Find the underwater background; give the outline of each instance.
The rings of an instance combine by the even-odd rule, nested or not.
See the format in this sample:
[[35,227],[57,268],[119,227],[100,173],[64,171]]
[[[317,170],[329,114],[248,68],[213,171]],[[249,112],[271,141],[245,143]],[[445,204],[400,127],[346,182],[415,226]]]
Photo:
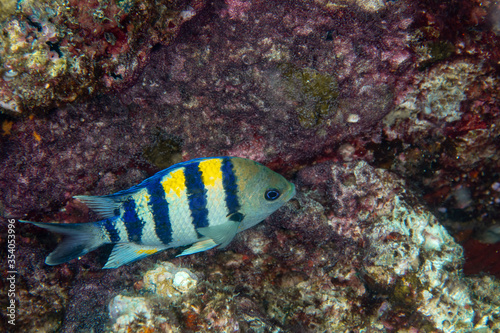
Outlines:
[[[310,0],[0,0],[0,252],[2,268],[0,283],[0,332],[500,332],[500,3],[496,1],[461,0],[448,1]],[[297,196],[262,223],[237,235],[228,247],[177,258],[178,249],[170,249],[118,269],[101,270],[112,248],[103,248],[65,264],[49,267],[43,262],[59,241],[57,236],[33,226],[18,223],[19,219],[42,222],[81,223],[99,219],[74,195],[104,195],[127,189],[167,167],[192,158],[227,155],[252,159],[283,175],[296,186]]]

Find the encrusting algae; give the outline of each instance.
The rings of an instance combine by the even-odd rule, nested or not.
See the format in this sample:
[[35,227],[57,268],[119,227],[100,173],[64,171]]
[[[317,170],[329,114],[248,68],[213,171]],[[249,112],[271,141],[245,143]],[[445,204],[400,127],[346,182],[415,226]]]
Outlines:
[[334,77],[327,73],[323,73],[311,68],[299,68],[291,64],[282,64],[280,69],[284,78],[285,88],[287,93],[291,99],[297,102],[296,110],[299,122],[305,128],[313,128],[321,123],[330,116],[334,115],[336,108],[336,100],[339,94],[339,89],[336,81]]

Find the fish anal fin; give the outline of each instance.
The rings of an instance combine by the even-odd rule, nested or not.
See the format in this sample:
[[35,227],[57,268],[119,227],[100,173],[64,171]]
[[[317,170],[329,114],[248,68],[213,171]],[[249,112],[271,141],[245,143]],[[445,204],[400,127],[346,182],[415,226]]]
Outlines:
[[176,257],[193,254],[196,253],[205,251],[210,249],[218,245],[219,244],[215,243],[212,239],[206,239],[195,243],[191,246],[183,251],[182,253],[176,256]]
[[103,269],[117,268],[121,266],[135,261],[146,257],[150,255],[164,250],[165,248],[160,247],[148,246],[132,243],[120,243],[115,245],[111,254],[106,264]]

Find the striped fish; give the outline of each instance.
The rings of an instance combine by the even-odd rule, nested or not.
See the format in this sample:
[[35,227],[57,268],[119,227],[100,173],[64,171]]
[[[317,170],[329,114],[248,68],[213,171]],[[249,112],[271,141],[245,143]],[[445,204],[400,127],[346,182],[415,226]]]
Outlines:
[[129,189],[105,196],[74,196],[99,214],[102,220],[92,223],[66,224],[22,221],[66,236],[63,241],[45,260],[47,265],[57,265],[79,257],[105,244],[116,244],[104,268],[115,268],[169,248],[191,245],[179,255],[187,255],[207,250],[217,246],[223,248],[229,244],[236,234],[259,223],[293,197],[295,193],[295,187],[283,177],[257,162],[237,157],[214,157],[197,159],[177,164],[160,172]]

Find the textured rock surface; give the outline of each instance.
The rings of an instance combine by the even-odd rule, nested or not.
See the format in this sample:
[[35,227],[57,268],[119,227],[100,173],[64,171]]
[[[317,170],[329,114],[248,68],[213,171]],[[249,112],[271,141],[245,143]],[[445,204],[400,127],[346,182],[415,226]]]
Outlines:
[[0,112],[9,111],[13,113],[31,112],[65,104],[74,100],[125,86],[135,78],[148,59],[151,48],[156,44],[167,44],[176,36],[182,23],[192,18],[202,6],[203,1],[173,1],[95,0],[43,1],[23,0],[17,1],[6,1],[5,5],[0,5],[0,59]]
[[288,3],[282,7],[266,2],[230,2],[215,4],[190,21],[185,31],[171,47],[161,49],[153,55],[151,64],[144,72],[135,86],[116,97],[56,110],[43,118],[27,119],[12,125],[6,140],[1,174],[5,212],[6,216],[20,216],[31,211],[42,211],[49,207],[64,205],[72,195],[92,191],[96,194],[111,193],[117,175],[127,171],[136,174],[152,167],[136,165],[150,161],[163,165],[156,155],[171,155],[181,150],[184,158],[227,154],[248,157],[285,170],[296,168],[300,163],[335,154],[335,147],[344,139],[367,133],[378,126],[385,115],[391,110],[392,104],[412,72],[408,42],[411,32],[409,28],[412,21],[407,3],[390,6],[385,15],[348,8],[310,3]]
[[[415,65],[422,71],[414,77],[414,82],[385,119],[385,126],[380,144],[374,151],[375,164],[395,171],[405,176],[421,189],[424,198],[439,218],[458,239],[465,242],[471,235],[487,242],[488,230],[495,230],[499,216],[500,193],[495,190],[500,168],[498,139],[500,126],[498,62],[500,55],[500,40],[498,36],[498,4],[473,1],[460,1],[455,4],[424,2],[418,5],[421,14],[417,19],[411,45],[414,52]],[[498,274],[498,269],[476,261],[467,267],[483,267],[486,271]],[[466,246],[468,258],[479,257],[474,251],[482,246]],[[492,245],[487,251],[498,251]],[[450,10],[455,14],[449,15]]]

